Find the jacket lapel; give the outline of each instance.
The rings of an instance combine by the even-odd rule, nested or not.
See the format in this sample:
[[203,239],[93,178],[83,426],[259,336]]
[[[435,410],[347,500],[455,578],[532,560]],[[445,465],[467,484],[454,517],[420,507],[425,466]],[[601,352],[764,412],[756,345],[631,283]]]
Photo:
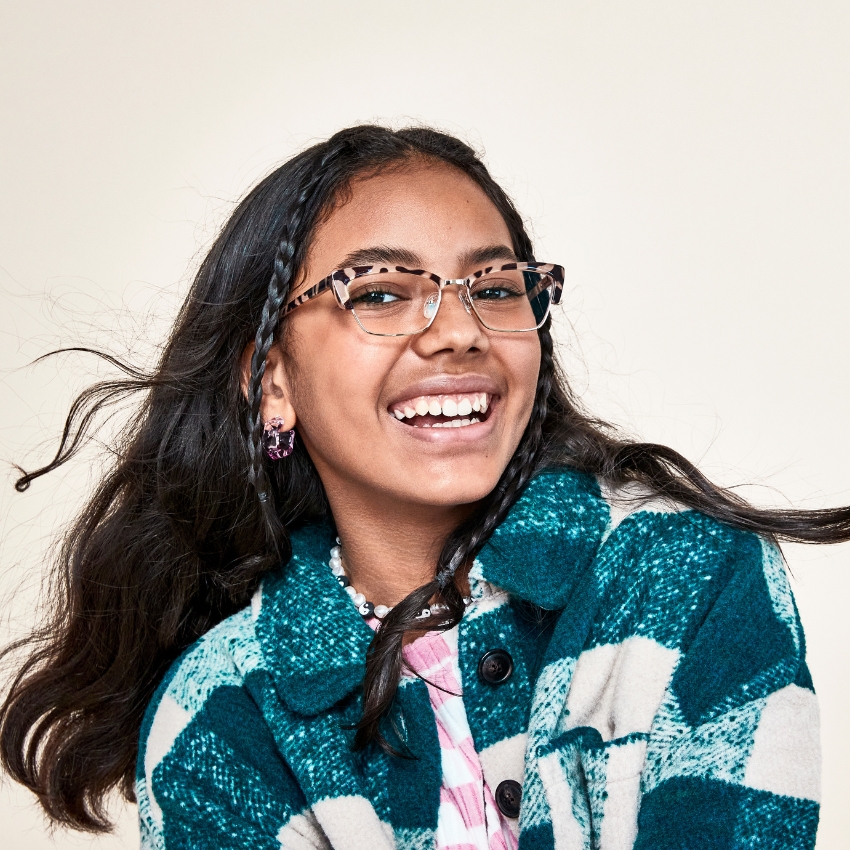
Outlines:
[[356,689],[363,681],[365,656],[373,634],[333,575],[327,562],[334,537],[328,524],[306,526],[291,533],[293,556],[287,565],[264,580],[255,627],[265,660],[279,694],[289,708],[302,715],[315,715],[326,711]]

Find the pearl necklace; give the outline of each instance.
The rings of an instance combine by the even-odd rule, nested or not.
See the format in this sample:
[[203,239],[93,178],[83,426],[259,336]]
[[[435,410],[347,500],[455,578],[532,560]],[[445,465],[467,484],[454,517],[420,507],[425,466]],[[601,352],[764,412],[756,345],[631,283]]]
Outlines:
[[[331,547],[330,554],[329,567],[339,583],[348,595],[360,614],[367,620],[374,617],[382,621],[393,608],[383,605],[375,605],[366,599],[365,595],[356,591],[346,574],[342,564],[340,540],[337,536],[335,546]],[[416,619],[424,619],[436,614],[442,613],[448,610],[448,605],[437,602],[423,609]],[[463,601],[466,606],[472,601],[470,597],[465,597]]]
[[376,605],[366,600],[365,595],[356,591],[346,574],[341,562],[341,550],[339,538],[337,538],[337,545],[331,547],[329,565],[332,572],[341,586],[349,596],[360,614],[366,619],[375,617],[381,620],[391,611],[391,607],[380,605]]

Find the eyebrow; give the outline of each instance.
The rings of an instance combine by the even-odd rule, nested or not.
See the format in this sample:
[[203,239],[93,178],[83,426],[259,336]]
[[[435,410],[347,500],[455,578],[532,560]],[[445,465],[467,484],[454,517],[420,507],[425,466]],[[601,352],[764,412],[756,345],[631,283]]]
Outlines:
[[[412,269],[423,268],[421,257],[414,252],[404,248],[391,246],[372,246],[349,253],[342,261],[339,268],[349,268],[372,265],[398,265]],[[458,256],[458,262],[461,268],[484,265],[491,261],[500,259],[510,263],[517,260],[514,251],[506,245],[494,244],[469,250]]]
[[482,266],[494,260],[504,260],[508,262],[514,262],[518,260],[514,251],[506,245],[495,244],[488,246],[471,250],[466,252],[459,257],[459,263],[461,267],[466,268],[473,266]]
[[348,254],[341,262],[339,268],[351,268],[372,265],[401,265],[410,268],[418,267],[421,263],[419,256],[410,250],[399,247],[385,246],[372,246],[363,249],[359,249]]

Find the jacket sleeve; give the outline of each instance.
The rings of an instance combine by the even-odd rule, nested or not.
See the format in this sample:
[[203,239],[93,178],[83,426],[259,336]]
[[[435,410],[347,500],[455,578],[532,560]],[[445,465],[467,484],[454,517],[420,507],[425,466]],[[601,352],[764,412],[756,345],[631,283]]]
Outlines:
[[[806,665],[803,632],[778,547],[753,535],[714,528],[718,543],[697,568],[680,563],[678,567],[691,581],[690,594],[678,592],[670,602],[689,613],[678,636],[679,658],[648,735],[636,848],[658,850],[696,846],[703,848],[814,848],[820,791],[819,715],[812,682]],[[712,529],[703,520],[691,533],[700,537]],[[711,585],[703,600],[693,584]]]
[[249,689],[210,640],[183,659],[155,696],[142,728],[136,787],[143,850],[282,850],[326,850],[330,846],[306,805],[303,794],[282,757]]

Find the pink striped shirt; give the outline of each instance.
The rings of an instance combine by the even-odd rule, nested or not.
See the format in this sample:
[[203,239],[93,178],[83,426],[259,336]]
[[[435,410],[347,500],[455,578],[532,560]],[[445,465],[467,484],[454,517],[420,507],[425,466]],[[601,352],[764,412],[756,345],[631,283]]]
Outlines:
[[493,794],[486,782],[470,731],[463,701],[458,660],[457,627],[445,632],[430,632],[420,637],[404,648],[404,655],[413,670],[425,680],[436,721],[441,750],[442,780],[436,837],[436,850],[517,850],[517,840],[496,805]]

